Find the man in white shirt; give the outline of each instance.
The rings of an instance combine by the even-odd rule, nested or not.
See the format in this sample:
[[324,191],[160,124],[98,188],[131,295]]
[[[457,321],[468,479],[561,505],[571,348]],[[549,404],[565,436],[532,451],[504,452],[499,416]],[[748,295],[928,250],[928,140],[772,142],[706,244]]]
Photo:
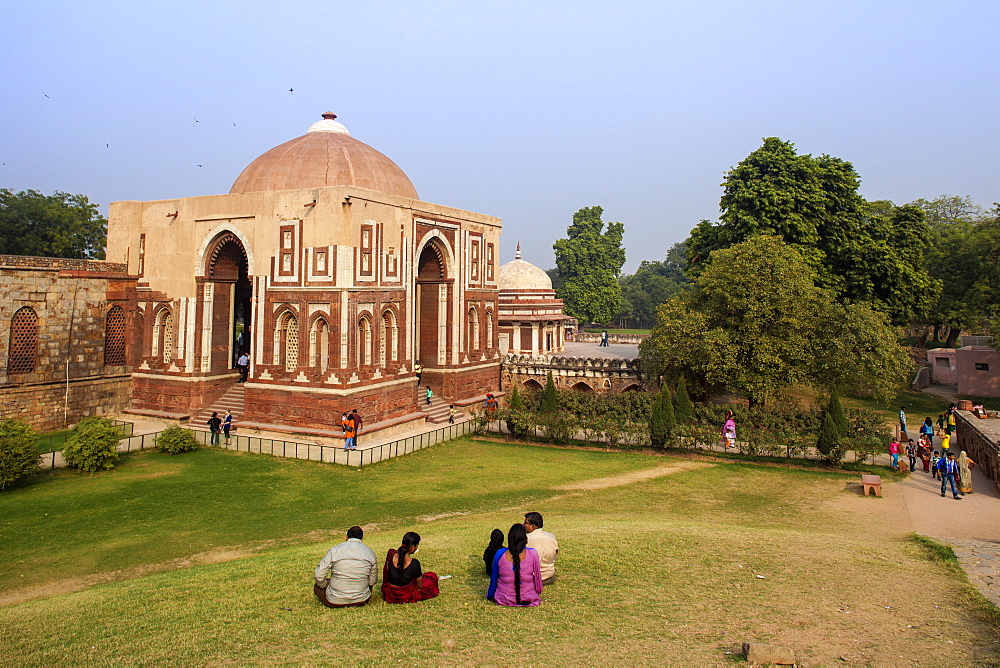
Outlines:
[[378,580],[377,560],[373,551],[362,543],[363,531],[360,526],[352,526],[347,533],[347,540],[330,548],[318,565],[314,574],[314,592],[321,603],[330,608],[364,606],[371,597],[371,590]]
[[552,533],[543,530],[543,519],[541,514],[536,512],[529,512],[525,514],[524,526],[527,533],[527,547],[535,549],[538,553],[540,564],[540,568],[543,585],[547,586],[553,584],[555,580],[555,564],[558,554],[558,544],[556,538]]

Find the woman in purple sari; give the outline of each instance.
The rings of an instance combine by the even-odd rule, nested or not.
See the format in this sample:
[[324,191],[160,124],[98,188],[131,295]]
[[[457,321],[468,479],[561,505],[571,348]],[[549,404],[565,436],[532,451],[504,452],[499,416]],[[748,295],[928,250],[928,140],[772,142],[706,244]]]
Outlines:
[[489,589],[486,598],[502,606],[537,606],[541,603],[540,596],[543,588],[538,554],[535,549],[527,547],[527,534],[523,524],[519,523],[512,526],[508,533],[508,548],[498,550],[494,558]]

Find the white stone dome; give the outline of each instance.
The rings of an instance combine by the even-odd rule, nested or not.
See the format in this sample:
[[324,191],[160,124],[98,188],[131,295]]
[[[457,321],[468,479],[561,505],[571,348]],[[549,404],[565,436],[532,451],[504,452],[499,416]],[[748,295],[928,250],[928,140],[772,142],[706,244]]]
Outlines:
[[547,273],[539,267],[520,259],[521,251],[518,243],[516,259],[503,265],[499,268],[498,279],[498,287],[500,291],[516,290],[552,291],[552,282]]

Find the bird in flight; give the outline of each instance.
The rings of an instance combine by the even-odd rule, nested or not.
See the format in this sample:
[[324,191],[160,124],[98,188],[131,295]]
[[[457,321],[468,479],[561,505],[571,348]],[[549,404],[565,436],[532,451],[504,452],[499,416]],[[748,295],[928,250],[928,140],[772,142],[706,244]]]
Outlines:
[[290,88],[289,91],[290,94],[293,94],[294,93],[294,89],[292,88]]
[[198,167],[203,167],[203,164],[197,164]]
[[109,148],[109,144],[106,143],[106,148]]
[[194,118],[194,120],[196,123],[200,123],[200,121],[196,118]]
[[43,96],[44,96],[49,99],[51,99],[46,93],[42,92]]

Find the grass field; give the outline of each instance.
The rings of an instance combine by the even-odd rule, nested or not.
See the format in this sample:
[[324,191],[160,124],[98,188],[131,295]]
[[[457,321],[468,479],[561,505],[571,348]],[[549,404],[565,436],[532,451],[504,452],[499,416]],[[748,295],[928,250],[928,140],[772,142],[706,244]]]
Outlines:
[[[734,661],[739,642],[750,640],[790,645],[802,663],[923,664],[997,663],[997,630],[959,575],[899,529],[884,499],[862,499],[854,488],[854,475],[657,457],[633,453],[568,450],[459,440],[361,470],[210,449],[170,458],[156,453],[133,454],[117,471],[91,477],[65,472],[41,475],[0,496],[0,550],[5,568],[0,583],[0,665],[74,664],[380,664],[402,662],[426,664],[718,664]],[[420,556],[425,568],[454,577],[442,582],[442,596],[419,604],[393,607],[376,600],[366,608],[327,610],[311,596],[311,569],[351,523],[367,525],[366,540],[381,558],[406,529],[423,534]],[[559,578],[537,609],[501,609],[483,600],[486,582],[480,555],[492,527],[506,529],[528,509],[539,511],[560,540]]]
[[865,398],[847,398],[843,399],[845,406],[864,407],[879,411],[886,415],[887,422],[894,425],[898,422],[898,413],[901,406],[905,406],[909,425],[918,425],[925,417],[930,416],[936,422],[938,415],[943,414],[949,403],[938,395],[912,390],[906,390],[901,392],[891,401],[884,403]]

